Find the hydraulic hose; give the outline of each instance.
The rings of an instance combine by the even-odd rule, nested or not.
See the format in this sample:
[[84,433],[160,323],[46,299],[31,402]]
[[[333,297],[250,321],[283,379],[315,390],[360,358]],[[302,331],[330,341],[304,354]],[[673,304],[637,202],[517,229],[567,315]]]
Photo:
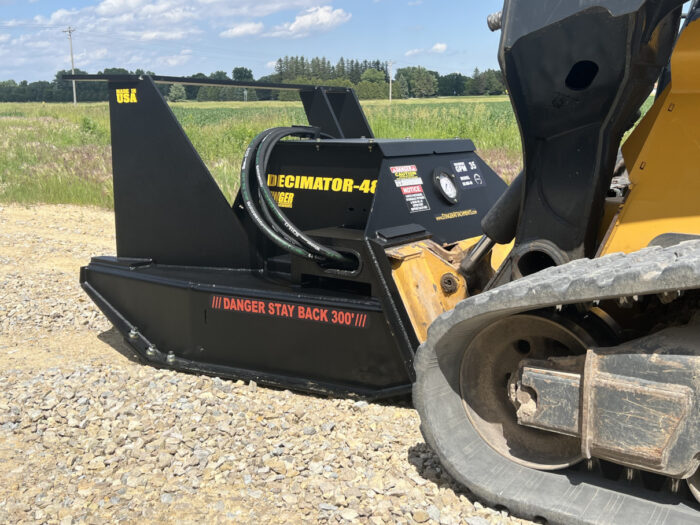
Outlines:
[[249,146],[246,150],[242,163],[240,183],[241,195],[244,206],[254,223],[266,237],[279,247],[288,252],[303,258],[312,259],[317,259],[317,256],[305,250],[300,246],[290,242],[276,232],[261,216],[253,200],[248,180],[252,165],[252,158],[263,140],[270,131],[265,131],[258,135]]
[[281,227],[296,241],[309,251],[323,258],[343,263],[352,263],[350,259],[336,251],[326,247],[315,241],[296,228],[277,204],[268,187],[266,177],[268,164],[274,148],[282,139],[288,136],[300,136],[317,137],[319,133],[318,128],[300,127],[292,127],[290,128],[278,128],[273,130],[264,137],[256,153],[256,173],[260,189],[266,206]]
[[[322,245],[301,232],[288,218],[277,204],[267,184],[267,167],[274,148],[279,141],[288,136],[309,137],[316,137],[320,135],[318,128],[296,126],[284,128],[273,128],[260,133],[247,148],[242,164],[241,173],[241,193],[244,205],[252,220],[265,236],[285,251],[307,259],[318,260],[330,260],[345,264],[352,264],[352,260],[338,252]],[[256,175],[258,188],[257,194],[260,210],[253,200],[251,178],[254,170]]]
[[292,244],[297,245],[296,241],[289,235],[278,225],[265,203],[262,192],[259,188],[258,191],[258,202],[260,210],[266,222],[275,232],[281,236],[288,242]]

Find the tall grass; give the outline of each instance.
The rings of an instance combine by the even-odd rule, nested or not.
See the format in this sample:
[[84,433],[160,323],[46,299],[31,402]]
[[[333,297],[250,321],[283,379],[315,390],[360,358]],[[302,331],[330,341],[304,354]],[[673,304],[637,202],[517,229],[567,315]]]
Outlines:
[[18,104],[0,104],[0,200],[29,203],[34,202],[91,204],[108,207],[112,205],[111,160],[109,142],[108,115],[103,104],[93,104],[81,106],[78,111],[68,105]]
[[[2,103],[0,107],[0,201],[90,204],[105,207],[112,207],[111,160],[108,107],[106,103],[73,105],[69,104]],[[517,126],[508,100],[504,96],[400,101],[370,101],[362,104],[377,138],[469,138],[474,141],[483,157],[506,178],[511,178],[520,169],[520,141]],[[259,132],[270,127],[306,123],[304,111],[299,102],[230,102],[226,103],[181,103],[173,105],[173,111],[229,200],[234,198],[238,188],[239,167],[245,148]]]

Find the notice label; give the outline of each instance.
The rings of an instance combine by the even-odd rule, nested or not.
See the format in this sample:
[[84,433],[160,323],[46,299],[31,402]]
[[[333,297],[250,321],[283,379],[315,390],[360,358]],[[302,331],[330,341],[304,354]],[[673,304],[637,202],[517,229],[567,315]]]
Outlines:
[[416,185],[414,186],[404,186],[400,189],[404,195],[411,195],[420,193],[424,193],[421,185]]
[[417,185],[415,186],[406,186],[401,188],[403,194],[409,209],[409,213],[415,213],[429,211],[430,207],[421,185]]

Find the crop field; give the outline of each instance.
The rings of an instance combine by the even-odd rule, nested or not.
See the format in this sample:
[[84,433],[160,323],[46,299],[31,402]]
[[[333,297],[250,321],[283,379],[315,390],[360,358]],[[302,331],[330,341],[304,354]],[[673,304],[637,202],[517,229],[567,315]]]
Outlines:
[[[106,103],[78,104],[0,103],[0,202],[88,204],[108,208],[112,207],[111,158],[108,107]],[[471,138],[475,143],[479,153],[505,181],[510,181],[521,169],[521,147],[517,124],[507,97],[461,97],[393,101],[367,101],[362,104],[377,138]],[[259,132],[270,127],[306,123],[305,115],[300,102],[186,102],[171,105],[175,114],[230,202],[238,190],[239,167],[245,148]],[[642,110],[652,105],[649,99]]]
[[[108,208],[112,206],[111,161],[108,107],[106,103],[80,104],[76,107],[70,104],[3,103],[0,107],[0,201],[28,203],[63,203],[95,205]],[[520,141],[516,123],[507,97],[475,97],[394,101],[366,101],[363,106],[376,136],[380,138],[469,138],[474,140],[481,155],[508,181],[521,169]],[[307,123],[300,102],[257,102],[187,103],[172,104],[175,114],[229,200],[235,197],[238,187],[239,167],[245,148],[260,131],[275,126]]]

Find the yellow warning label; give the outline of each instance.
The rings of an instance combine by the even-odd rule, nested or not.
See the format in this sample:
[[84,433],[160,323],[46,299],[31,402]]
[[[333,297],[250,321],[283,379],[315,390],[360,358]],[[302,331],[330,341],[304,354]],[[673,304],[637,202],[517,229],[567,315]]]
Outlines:
[[374,194],[376,190],[377,180],[366,179],[358,184],[351,178],[345,178],[323,177],[296,175],[268,174],[268,186],[272,188],[340,192],[351,193],[355,191]]
[[441,221],[448,220],[470,216],[476,215],[477,211],[473,209],[468,210],[462,210],[449,213],[444,213],[439,216],[436,216],[435,219],[437,221]]
[[405,165],[403,166],[395,166],[390,168],[391,173],[395,176],[396,179],[405,179],[414,178],[418,176],[418,169],[416,165]]
[[137,88],[132,88],[130,89],[116,89],[116,97],[117,103],[122,104],[138,103],[137,94]]

